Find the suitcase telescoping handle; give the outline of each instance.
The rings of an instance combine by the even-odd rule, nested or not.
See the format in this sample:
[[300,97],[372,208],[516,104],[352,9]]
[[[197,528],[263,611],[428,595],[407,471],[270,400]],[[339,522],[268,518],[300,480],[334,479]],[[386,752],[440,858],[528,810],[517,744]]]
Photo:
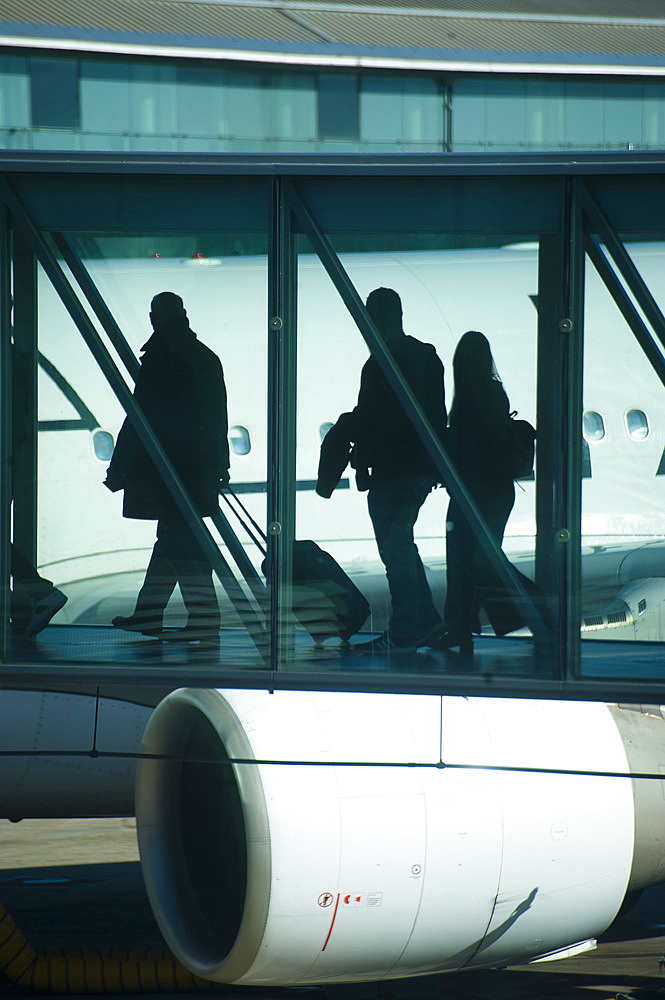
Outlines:
[[[230,486],[225,486],[221,494],[222,497],[251,540],[257,547],[265,558],[267,551],[267,536],[237,495]],[[235,503],[232,503],[232,498]]]

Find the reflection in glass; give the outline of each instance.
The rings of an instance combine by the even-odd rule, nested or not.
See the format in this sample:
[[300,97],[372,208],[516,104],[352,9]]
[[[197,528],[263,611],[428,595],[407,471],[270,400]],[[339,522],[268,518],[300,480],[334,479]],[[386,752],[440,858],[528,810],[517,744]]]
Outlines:
[[[663,412],[663,385],[617,305],[615,299],[588,259],[585,279],[584,362],[584,398],[596,406],[583,413],[584,436],[592,445],[591,477],[582,482],[582,556],[581,635],[585,640],[662,641],[661,625],[663,545],[663,515],[662,478],[657,475],[663,449],[662,439],[647,417]],[[627,241],[626,248],[646,284],[655,294],[661,285],[664,266],[662,244]],[[639,667],[625,663],[621,668],[627,675],[651,669],[643,658]],[[602,447],[593,449],[593,443],[606,439]],[[618,278],[614,292],[625,286]],[[639,399],[644,408],[633,405]]]
[[[40,269],[38,295],[37,387],[38,471],[37,493],[38,511],[37,566],[69,599],[56,622],[108,627],[114,618],[130,616],[155,540],[155,521],[122,518],[122,493],[111,493],[103,487],[104,469],[113,456],[115,436],[126,418],[122,407],[49,281]],[[246,391],[249,379],[252,385],[265,384],[266,346],[264,338],[267,294],[265,237],[230,232],[181,235],[84,233],[71,239],[136,359],[141,358],[152,330],[148,313],[153,295],[170,288],[181,294],[196,338],[222,359],[227,390],[230,421],[231,478],[257,522],[265,523],[266,454],[254,446],[249,429],[266,425],[266,393]],[[239,615],[218,580],[214,580],[224,626],[239,626]],[[167,629],[183,625],[187,616],[177,588],[163,618]],[[158,656],[155,645],[146,647],[140,634],[113,633],[117,643],[140,641],[142,654]],[[223,268],[189,264],[196,247],[204,246],[208,260],[223,260]],[[264,554],[240,531],[246,555],[257,568]],[[121,366],[121,375],[131,390],[132,378]],[[179,646],[168,653],[172,658],[184,655]],[[151,256],[149,248],[160,247],[160,256]],[[97,656],[114,655],[101,646]]]
[[[538,241],[523,232],[516,246],[512,237],[503,246],[487,249],[484,234],[474,247],[472,236],[457,234],[461,249],[451,249],[451,236],[418,232],[410,249],[405,234],[377,233],[333,235],[341,264],[363,304],[372,290],[380,287],[397,290],[402,303],[404,333],[434,347],[445,368],[446,404],[452,401],[452,357],[464,330],[481,329],[489,339],[512,406],[522,418],[536,424],[537,311],[533,301],[538,292]],[[312,537],[331,554],[370,602],[370,614],[360,632],[350,639],[352,647],[386,631],[391,615],[390,594],[367,505],[367,487],[351,462],[344,469],[336,489],[317,495],[303,486],[315,477],[320,455],[311,446],[326,431],[325,444],[342,436],[338,425],[325,418],[352,413],[357,404],[361,373],[369,353],[367,344],[318,258],[303,241],[298,261],[298,479],[301,484],[296,500],[296,537]],[[430,492],[418,513],[414,536],[438,616],[443,616],[446,588],[445,539],[448,492],[440,487]],[[536,480],[519,483],[504,538],[504,552],[515,568],[534,581]],[[462,661],[422,647],[421,652],[402,656],[390,668],[414,671],[451,668]],[[520,627],[519,659],[513,650],[499,670],[528,672],[533,669],[533,646],[529,629]],[[352,670],[389,668],[389,662],[347,652],[342,661]],[[483,638],[473,643],[473,655],[483,655],[484,639],[496,636],[483,608],[477,622]],[[394,442],[396,468],[406,464],[406,458]],[[326,650],[338,649],[331,631]],[[518,617],[517,626],[524,626],[524,616]],[[486,292],[478,296],[479,281]],[[312,425],[319,430],[313,439]]]
[[595,411],[585,411],[583,415],[583,432],[585,440],[591,442],[601,441],[605,436],[605,424],[602,415]]
[[93,444],[95,455],[100,461],[110,461],[113,455],[114,445],[114,441],[113,437],[109,432],[101,430],[97,430],[93,432]]
[[631,439],[635,441],[643,441],[648,437],[649,431],[649,425],[647,416],[642,410],[636,409],[627,410],[626,417],[626,424],[628,433]]
[[251,441],[250,434],[247,428],[240,425],[234,425],[229,428],[229,441],[232,453],[238,456],[245,456],[249,454],[251,450]]

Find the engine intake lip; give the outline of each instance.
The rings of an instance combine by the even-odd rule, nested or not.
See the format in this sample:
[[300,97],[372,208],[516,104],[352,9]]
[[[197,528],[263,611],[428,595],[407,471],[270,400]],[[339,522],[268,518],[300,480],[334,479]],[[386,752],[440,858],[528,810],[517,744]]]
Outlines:
[[248,970],[255,958],[265,931],[270,893],[271,862],[270,835],[265,799],[258,764],[231,762],[253,760],[251,747],[235,713],[217,691],[185,689],[171,693],[154,712],[144,734],[143,755],[137,770],[136,801],[137,831],[143,876],[152,908],[165,940],[178,959],[195,974],[220,982],[234,982]]

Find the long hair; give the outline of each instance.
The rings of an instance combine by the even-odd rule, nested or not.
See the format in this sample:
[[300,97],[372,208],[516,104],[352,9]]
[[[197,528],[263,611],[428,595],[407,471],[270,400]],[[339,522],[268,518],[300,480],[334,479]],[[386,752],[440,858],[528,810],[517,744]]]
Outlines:
[[[466,424],[472,414],[482,421],[491,420],[491,414],[497,404],[497,400],[505,395],[501,379],[498,373],[487,338],[480,331],[468,331],[459,340],[453,358],[454,394],[449,416],[450,427],[456,427],[465,434],[468,428],[458,427],[460,419]],[[496,386],[501,388],[497,396]]]
[[485,336],[480,331],[468,331],[459,339],[453,358],[454,392],[467,391],[475,394],[491,381],[502,383],[494,361],[489,342]]

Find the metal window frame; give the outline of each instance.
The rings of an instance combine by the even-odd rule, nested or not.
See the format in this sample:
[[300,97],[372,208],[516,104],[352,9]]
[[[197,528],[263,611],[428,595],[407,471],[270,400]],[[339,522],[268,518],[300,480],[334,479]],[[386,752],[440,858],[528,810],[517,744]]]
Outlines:
[[[232,686],[461,693],[515,696],[652,700],[658,683],[627,678],[616,681],[584,679],[579,673],[579,606],[582,443],[581,439],[584,265],[586,255],[605,270],[601,277],[625,316],[637,315],[631,295],[654,329],[655,338],[642,321],[628,324],[660,368],[660,344],[665,343],[665,322],[638,274],[631,273],[631,261],[597,200],[594,179],[618,175],[665,175],[665,154],[563,156],[559,154],[531,156],[369,157],[191,157],[145,156],[0,154],[0,172],[57,174],[65,169],[75,174],[173,175],[262,176],[272,185],[273,218],[269,244],[269,351],[270,469],[268,496],[272,561],[270,583],[271,614],[279,627],[271,632],[272,671],[222,673],[223,682]],[[547,513],[548,536],[543,551],[552,564],[549,579],[556,582],[563,614],[561,628],[555,640],[562,676],[548,681],[523,677],[493,678],[491,689],[482,679],[402,675],[379,677],[360,671],[353,676],[289,671],[293,626],[287,608],[290,590],[289,544],[295,533],[296,294],[297,261],[293,229],[299,225],[306,231],[370,348],[381,356],[380,344],[363,306],[317,224],[298,195],[298,177],[414,176],[493,177],[561,176],[560,225],[550,248],[550,260],[557,260],[558,274],[553,283],[542,335],[552,338],[553,384],[560,392],[548,433],[547,449],[557,488]],[[381,366],[430,447],[433,438],[386,351]],[[9,566],[8,503],[2,491],[5,477],[0,482],[0,503],[5,511],[0,542],[0,571],[6,574]],[[7,290],[10,250],[4,242],[0,257],[0,277]],[[178,679],[197,684],[210,684],[215,674],[190,679],[184,667]],[[440,448],[435,458],[455,482],[455,473]],[[7,414],[8,380],[3,377],[0,405]],[[9,316],[5,305],[3,312],[6,351]],[[83,291],[95,313],[94,290]],[[6,430],[0,448],[8,448]],[[462,498],[464,485],[454,485]],[[112,683],[112,670],[104,678]],[[8,221],[3,222],[6,242]],[[481,519],[475,524],[482,535]]]
[[479,544],[497,575],[525,613],[525,619],[538,641],[544,644],[546,656],[551,644],[550,636],[537,609],[487,525],[476,504],[428,420],[384,340],[380,335],[327,237],[320,229],[310,210],[293,182],[286,182],[290,207],[313,247],[327,273],[410,421],[435,464],[450,494],[459,504],[470,525],[477,535]]
[[[210,562],[261,656],[265,656],[265,624],[255,608],[251,605],[227,562],[212,537],[144,414],[128,388],[112,358],[45,240],[8,180],[3,177],[3,199],[15,224],[25,236],[112,390],[142,441],[191,532]],[[218,514],[220,529],[229,547],[238,549],[245,566],[245,555],[221,510]],[[138,372],[138,364],[125,341],[125,356],[134,372]],[[112,332],[123,340],[122,334],[108,313]],[[84,291],[92,293],[94,286],[84,274]],[[11,418],[7,423],[11,428]]]

